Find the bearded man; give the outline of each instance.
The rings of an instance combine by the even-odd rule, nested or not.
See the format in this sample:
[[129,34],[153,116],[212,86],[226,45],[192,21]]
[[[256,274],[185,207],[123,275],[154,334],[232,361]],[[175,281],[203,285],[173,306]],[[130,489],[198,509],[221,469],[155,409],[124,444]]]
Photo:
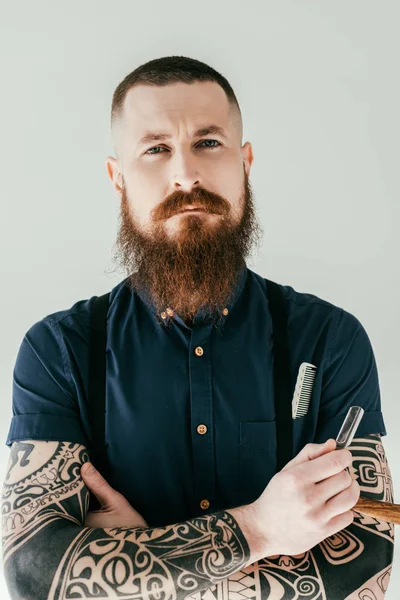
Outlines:
[[[364,594],[381,600],[393,554],[393,528],[369,518],[356,524],[353,510],[361,488],[375,498],[392,501],[393,490],[380,436],[386,434],[380,403],[378,375],[369,337],[356,317],[325,300],[267,280],[247,267],[246,258],[261,238],[249,179],[253,156],[251,142],[242,143],[242,119],[237,99],[228,81],[213,68],[197,60],[180,56],[156,59],[137,68],[118,85],[112,100],[112,132],[115,154],[106,159],[107,172],[121,205],[121,219],[113,259],[127,274],[109,293],[76,302],[71,308],[53,313],[32,326],[23,339],[14,370],[13,416],[6,444],[12,446],[2,499],[4,571],[12,598],[163,598],[168,599],[295,598],[306,589],[308,599],[351,600]],[[344,448],[336,450],[335,439],[347,410],[355,403],[365,409],[354,444],[361,485],[344,470],[351,465],[352,453]],[[313,369],[314,394],[307,380],[309,409],[292,423],[291,403],[296,374],[304,363]],[[89,512],[89,490],[101,506]],[[288,463],[282,468],[282,447],[286,444]],[[100,472],[86,470],[90,459]],[[290,419],[280,419],[284,408]]]

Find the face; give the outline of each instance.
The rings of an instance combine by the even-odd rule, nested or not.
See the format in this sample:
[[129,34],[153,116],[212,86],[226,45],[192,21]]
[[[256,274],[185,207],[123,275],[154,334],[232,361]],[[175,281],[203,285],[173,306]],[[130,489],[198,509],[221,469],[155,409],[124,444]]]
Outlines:
[[108,157],[106,164],[109,176],[121,200],[121,224],[118,234],[115,258],[127,270],[132,287],[145,289],[151,296],[159,313],[167,307],[177,311],[185,321],[190,321],[201,307],[214,319],[225,306],[253,242],[259,239],[261,229],[256,220],[249,178],[250,167],[253,159],[250,143],[241,146],[241,125],[237,113],[233,111],[222,88],[214,82],[197,82],[193,84],[176,84],[160,87],[139,85],[130,89],[125,100],[122,118],[113,132],[118,158]]

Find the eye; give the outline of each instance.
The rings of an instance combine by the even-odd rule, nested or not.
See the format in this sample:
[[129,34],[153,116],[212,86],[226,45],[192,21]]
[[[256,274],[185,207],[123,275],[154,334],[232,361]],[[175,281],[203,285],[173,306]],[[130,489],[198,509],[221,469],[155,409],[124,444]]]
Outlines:
[[[144,153],[148,155],[153,155],[160,154],[160,152],[151,152],[154,150],[161,150],[166,149],[160,146],[156,146],[156,147],[151,148]],[[199,145],[206,142],[214,142],[218,145],[214,146],[204,146],[202,147],[211,148],[217,148],[217,147],[222,145],[221,143],[216,140],[212,139],[206,139],[199,143]]]
[[152,155],[159,154],[159,152],[151,152],[152,150],[163,149],[162,147],[159,146],[151,148],[145,152],[145,156],[147,154]]
[[221,145],[217,140],[209,139],[205,139],[207,140],[202,140],[204,141],[200,143],[211,142],[215,142],[219,145],[217,146],[206,146],[212,148],[213,148],[217,147]]

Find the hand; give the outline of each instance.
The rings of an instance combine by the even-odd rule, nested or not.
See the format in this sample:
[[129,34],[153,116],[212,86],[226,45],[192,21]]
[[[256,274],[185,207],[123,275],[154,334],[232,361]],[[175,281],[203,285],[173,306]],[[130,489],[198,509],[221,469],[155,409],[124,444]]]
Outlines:
[[84,526],[105,528],[114,527],[149,527],[143,518],[130,504],[122,494],[110,486],[104,477],[96,470],[90,474],[90,466],[94,468],[92,464],[88,462],[81,466],[81,476],[85,484],[96,497],[99,501],[101,505],[101,509],[93,511],[88,511]]
[[330,439],[324,444],[308,444],[272,478],[260,497],[250,505],[258,526],[258,532],[264,545],[270,549],[270,555],[284,554],[289,555],[297,555],[309,550],[323,540],[350,525],[354,519],[354,513],[351,509],[358,501],[360,494],[360,486],[345,469],[351,465],[353,455],[347,448],[336,450],[336,440]]

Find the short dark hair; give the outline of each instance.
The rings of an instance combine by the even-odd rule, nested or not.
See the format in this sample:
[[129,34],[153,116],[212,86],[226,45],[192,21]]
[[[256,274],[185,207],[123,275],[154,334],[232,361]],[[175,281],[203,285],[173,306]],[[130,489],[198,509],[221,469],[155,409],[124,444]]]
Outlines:
[[111,124],[121,116],[124,101],[128,90],[137,84],[141,84],[160,87],[166,85],[180,82],[189,84],[198,81],[211,81],[215,82],[221,86],[225,92],[230,104],[236,108],[241,120],[241,110],[235,94],[231,86],[225,77],[213,68],[206,64],[198,60],[182,56],[168,56],[151,60],[137,68],[125,77],[117,87],[114,92],[112,100],[111,117]]

